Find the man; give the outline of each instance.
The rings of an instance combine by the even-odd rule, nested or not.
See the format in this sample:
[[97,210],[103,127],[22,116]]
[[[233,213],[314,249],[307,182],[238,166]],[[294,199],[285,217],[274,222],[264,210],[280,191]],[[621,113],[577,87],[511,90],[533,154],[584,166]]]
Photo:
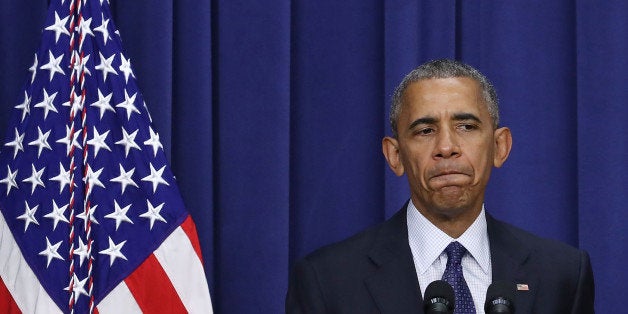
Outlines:
[[491,217],[484,209],[484,195],[492,167],[499,167],[507,160],[512,144],[510,129],[499,126],[497,96],[491,83],[480,72],[465,64],[450,60],[437,60],[422,65],[407,75],[393,94],[390,116],[393,137],[385,137],[382,142],[383,152],[390,167],[398,176],[407,175],[411,193],[409,202],[389,220],[341,242],[320,249],[299,261],[291,275],[286,302],[286,313],[423,313],[422,297],[429,282],[442,279],[453,285],[455,292],[456,313],[483,313],[487,289],[491,282],[504,281],[517,286],[514,303],[517,313],[593,313],[594,286],[592,270],[587,253],[556,241],[542,239]]

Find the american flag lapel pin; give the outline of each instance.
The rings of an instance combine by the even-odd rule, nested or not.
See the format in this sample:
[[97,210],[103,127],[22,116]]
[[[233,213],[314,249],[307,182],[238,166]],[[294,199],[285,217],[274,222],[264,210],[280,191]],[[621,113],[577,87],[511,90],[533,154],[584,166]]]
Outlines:
[[518,291],[529,291],[529,286],[526,284],[520,284],[520,283],[516,285]]

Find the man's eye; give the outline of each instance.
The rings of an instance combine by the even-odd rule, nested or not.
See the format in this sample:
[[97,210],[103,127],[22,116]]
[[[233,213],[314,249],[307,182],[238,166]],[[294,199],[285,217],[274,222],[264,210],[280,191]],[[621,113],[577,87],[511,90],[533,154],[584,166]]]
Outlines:
[[419,135],[427,135],[432,134],[434,133],[434,129],[430,128],[424,128],[417,130],[416,134],[417,133]]
[[458,127],[463,130],[468,131],[474,130],[478,128],[477,125],[471,124],[460,124]]

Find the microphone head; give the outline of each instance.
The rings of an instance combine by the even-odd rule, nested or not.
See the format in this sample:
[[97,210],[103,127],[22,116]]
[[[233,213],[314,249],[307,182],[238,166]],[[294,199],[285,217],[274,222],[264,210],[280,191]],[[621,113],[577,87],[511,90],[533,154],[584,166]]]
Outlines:
[[488,287],[484,309],[487,314],[504,313],[513,314],[515,309],[514,305],[516,286],[515,284],[504,281],[495,281]]
[[445,281],[441,280],[437,280],[430,283],[427,287],[425,291],[424,302],[424,311],[428,314],[445,313],[449,314],[453,313],[455,302],[455,298],[453,289],[450,284]]

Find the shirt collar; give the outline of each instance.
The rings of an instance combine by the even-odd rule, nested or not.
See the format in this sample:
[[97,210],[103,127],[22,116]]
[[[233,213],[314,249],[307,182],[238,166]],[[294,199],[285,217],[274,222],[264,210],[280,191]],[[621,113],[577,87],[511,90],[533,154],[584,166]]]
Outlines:
[[471,257],[475,259],[485,273],[489,274],[490,268],[490,249],[487,231],[487,225],[484,206],[476,219],[466,231],[457,239],[452,238],[434,225],[418,211],[411,200],[407,207],[407,218],[409,243],[413,252],[422,252],[415,257],[416,261],[417,271],[420,274],[424,273],[443,252],[448,245],[453,241],[458,241],[466,248]]

